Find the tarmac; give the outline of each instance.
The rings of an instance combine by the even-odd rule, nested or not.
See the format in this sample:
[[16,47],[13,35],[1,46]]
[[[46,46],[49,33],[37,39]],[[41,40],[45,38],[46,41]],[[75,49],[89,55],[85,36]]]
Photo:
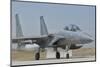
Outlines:
[[[46,58],[46,52],[40,52],[41,54],[40,60],[35,60],[35,56],[34,58],[35,52],[33,51],[26,51],[28,50],[22,51],[24,50],[20,51],[15,51],[17,50],[12,51],[12,64],[10,65],[14,66],[27,65],[34,65],[43,64],[47,64],[62,63],[68,63],[77,62],[81,62],[88,61],[86,62],[91,61],[95,61],[96,60],[95,57],[95,48],[80,48],[82,49],[72,50],[72,56],[68,59],[67,60],[64,56],[63,58],[61,57],[60,59],[52,58]],[[54,54],[52,54],[50,55],[49,53],[50,56]],[[50,48],[49,50],[51,50]]]
[[54,63],[52,64],[57,63],[65,63],[78,62],[91,61],[95,61],[95,57],[93,56],[89,57],[83,58],[76,58],[62,59],[52,59],[42,60],[28,61],[12,61],[12,66],[26,65],[32,65],[45,64],[50,64]]

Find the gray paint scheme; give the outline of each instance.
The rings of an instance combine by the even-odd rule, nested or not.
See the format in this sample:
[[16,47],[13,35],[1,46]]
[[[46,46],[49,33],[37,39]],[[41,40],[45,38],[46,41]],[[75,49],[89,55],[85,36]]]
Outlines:
[[[18,36],[19,36],[21,37],[17,37],[17,35],[16,36],[16,38],[12,38],[12,42],[15,43],[20,43],[21,45],[30,44],[37,43],[40,47],[41,48],[51,47],[55,48],[60,47],[67,50],[67,51],[72,48],[73,49],[77,49],[83,46],[83,45],[76,46],[78,45],[76,44],[85,44],[90,43],[94,40],[88,35],[87,35],[83,32],[78,30],[74,31],[66,30],[65,29],[57,33],[53,34],[48,34],[47,28],[44,20],[43,16],[40,16],[40,27],[41,29],[40,30],[41,36],[35,37],[23,37],[21,26],[19,21],[19,17],[17,13],[15,17],[16,17],[16,28],[17,26],[16,31],[18,33],[15,33],[19,35]],[[31,42],[26,42],[27,40],[31,40]]]

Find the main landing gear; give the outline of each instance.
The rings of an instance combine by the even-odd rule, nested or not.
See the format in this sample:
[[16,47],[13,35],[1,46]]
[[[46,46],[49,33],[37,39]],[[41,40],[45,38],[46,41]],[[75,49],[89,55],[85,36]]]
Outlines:
[[57,51],[56,54],[56,58],[59,59],[60,59],[60,52]]
[[35,60],[39,60],[40,58],[40,47],[35,55]]
[[35,54],[35,60],[39,60],[40,58],[40,52],[39,52]]
[[60,53],[57,49],[57,47],[53,49],[56,51],[56,59],[60,59]]
[[[56,49],[56,58],[59,59],[61,58],[60,53],[57,49],[56,47],[55,51]],[[70,56],[69,55],[68,50],[66,50],[67,54],[66,55],[66,59],[69,59]]]
[[[60,59],[60,52],[57,51],[56,54],[56,58],[59,59]],[[70,55],[69,57],[69,53],[66,54],[66,59],[69,59]]]
[[66,56],[67,59],[69,59],[69,53],[67,53]]
[[[35,60],[39,60],[40,58],[40,47],[38,51],[35,55]],[[42,52],[46,51],[44,50],[46,49],[41,49]]]

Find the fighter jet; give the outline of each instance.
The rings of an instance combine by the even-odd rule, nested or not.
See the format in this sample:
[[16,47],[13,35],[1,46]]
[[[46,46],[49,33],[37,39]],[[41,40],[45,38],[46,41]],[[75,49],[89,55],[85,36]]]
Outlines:
[[87,33],[82,32],[82,30],[77,26],[72,24],[71,27],[66,26],[62,31],[57,32],[54,34],[49,34],[45,23],[44,18],[43,16],[40,16],[40,33],[41,35],[37,37],[31,37],[33,36],[29,37],[25,37],[23,34],[19,19],[19,15],[17,14],[15,15],[16,21],[16,38],[12,38],[12,43],[16,43],[18,44],[18,48],[22,47],[20,46],[25,46],[27,44],[33,44],[35,43],[39,45],[39,47],[37,53],[35,55],[35,59],[38,60],[40,59],[40,48],[44,50],[46,49],[44,48],[48,48],[50,47],[54,48],[54,49],[56,52],[56,58],[59,59],[60,59],[60,51],[59,53],[58,48],[61,48],[66,50],[66,58],[69,58],[69,53],[67,52],[71,49],[78,49],[82,47],[84,45],[82,44],[87,44],[92,42],[93,40],[91,36],[90,37],[88,33],[88,36]]

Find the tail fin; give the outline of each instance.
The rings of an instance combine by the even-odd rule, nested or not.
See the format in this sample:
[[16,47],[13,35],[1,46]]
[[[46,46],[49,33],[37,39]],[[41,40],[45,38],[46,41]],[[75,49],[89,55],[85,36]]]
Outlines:
[[40,31],[41,35],[48,35],[47,27],[46,26],[43,16],[40,16],[40,29],[41,27]]
[[19,17],[19,15],[17,14],[15,15],[16,23],[16,37],[22,37],[23,35],[23,34],[20,22]]

